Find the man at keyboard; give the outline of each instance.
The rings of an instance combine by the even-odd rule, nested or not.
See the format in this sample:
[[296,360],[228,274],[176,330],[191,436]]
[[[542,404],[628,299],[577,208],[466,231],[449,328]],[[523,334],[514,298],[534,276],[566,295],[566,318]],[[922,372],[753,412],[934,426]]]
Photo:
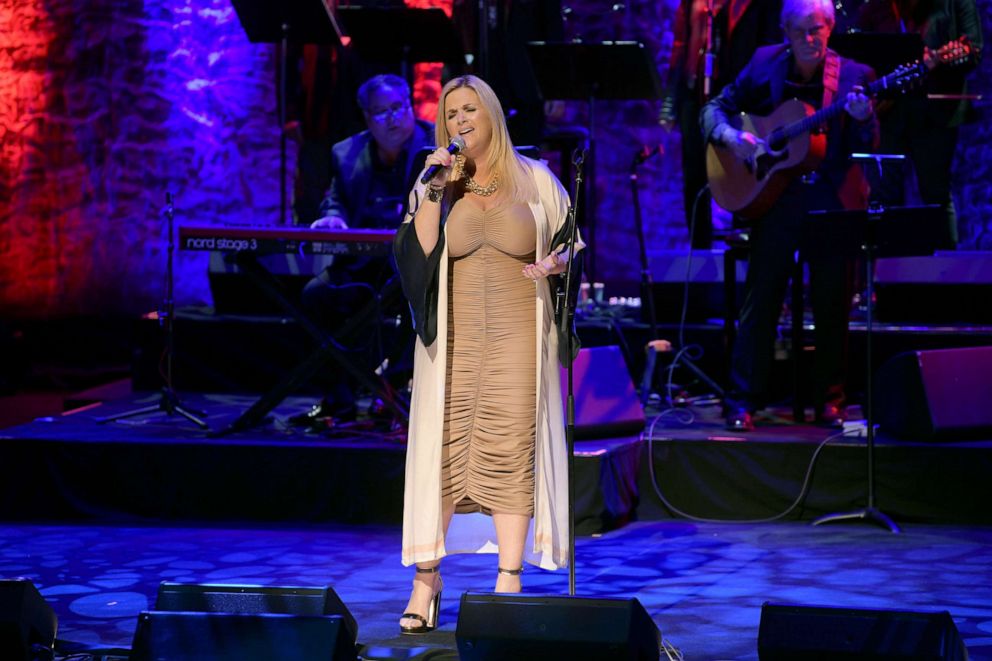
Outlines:
[[[413,176],[422,164],[417,158],[423,147],[434,146],[434,129],[432,124],[415,118],[408,83],[398,76],[387,74],[370,78],[358,89],[357,102],[363,113],[368,129],[336,144],[332,149],[330,186],[320,207],[321,216],[310,225],[315,229],[395,228],[400,224],[407,192]],[[302,305],[309,316],[330,334],[353,313],[373,298],[379,289],[393,274],[392,265],[384,258],[342,257],[312,279],[302,292]],[[307,412],[291,417],[290,424],[323,427],[355,418],[356,411],[354,389],[342,374],[335,387]]]

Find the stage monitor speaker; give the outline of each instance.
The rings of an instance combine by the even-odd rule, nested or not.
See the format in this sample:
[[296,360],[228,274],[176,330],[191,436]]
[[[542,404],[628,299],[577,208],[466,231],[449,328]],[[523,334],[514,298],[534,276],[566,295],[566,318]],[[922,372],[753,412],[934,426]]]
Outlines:
[[915,440],[951,441],[972,439],[978,437],[992,438],[992,346],[907,352],[893,357],[879,369],[875,384],[874,394],[875,418],[881,430],[894,437]]
[[661,636],[658,628],[637,599],[550,597],[464,593],[461,599],[456,631],[457,648],[461,661],[522,661],[556,659],[568,659],[572,661],[614,660],[619,661],[657,661],[660,657]]
[[[637,435],[645,428],[645,417],[622,352],[617,345],[581,349],[574,362],[573,387],[575,399],[575,440],[598,439]],[[561,368],[561,385],[563,399],[567,393],[567,371]]]
[[53,653],[58,621],[54,611],[42,596],[32,582],[25,579],[2,579],[0,583],[0,658],[14,661],[27,660],[42,657],[35,653],[45,649],[50,659]]
[[[157,635],[158,644],[165,645],[173,636],[167,629],[175,623],[178,634],[187,631],[197,635],[200,627],[209,627],[209,620],[170,618],[160,614],[165,612],[218,613],[248,615],[284,615],[304,617],[313,620],[310,624],[301,624],[300,635],[307,637],[305,642],[325,640],[329,633],[329,625],[319,623],[315,618],[338,617],[341,623],[340,631],[334,633],[336,660],[354,658],[354,649],[358,631],[357,622],[331,586],[301,587],[205,584],[185,584],[162,582],[159,587],[154,611],[150,613],[145,626],[161,630]],[[280,619],[262,619],[263,629],[273,632],[292,629],[293,624],[284,624]],[[239,621],[219,619],[219,631],[230,633],[245,625]],[[140,629],[144,620],[138,620]]]
[[354,661],[357,657],[354,644],[348,642],[343,617],[335,615],[321,616],[263,613],[187,612],[145,611],[140,613],[130,656],[131,661],[270,661],[274,659],[321,659],[327,661]]
[[766,602],[762,607],[758,638],[759,661],[804,661],[823,660],[866,661],[870,660],[909,661],[966,661],[967,654],[956,627],[948,611],[930,612],[862,609],[775,604]]

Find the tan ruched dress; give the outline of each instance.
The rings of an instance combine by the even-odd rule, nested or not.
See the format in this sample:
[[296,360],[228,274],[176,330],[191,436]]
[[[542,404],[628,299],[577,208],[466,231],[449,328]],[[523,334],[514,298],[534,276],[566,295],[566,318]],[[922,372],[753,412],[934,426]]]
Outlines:
[[455,505],[455,511],[533,515],[536,381],[536,347],[534,282],[521,274],[524,266],[535,261],[536,224],[529,206],[522,203],[499,203],[484,212],[478,204],[464,197],[454,204],[448,216],[446,233],[449,258],[448,283],[448,349],[441,476],[442,498],[445,508]]

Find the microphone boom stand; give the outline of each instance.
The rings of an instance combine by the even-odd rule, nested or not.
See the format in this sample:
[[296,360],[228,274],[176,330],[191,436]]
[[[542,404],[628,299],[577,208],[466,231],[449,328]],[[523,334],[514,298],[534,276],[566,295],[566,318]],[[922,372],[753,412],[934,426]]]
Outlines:
[[97,419],[98,424],[162,411],[169,416],[177,414],[185,418],[202,429],[208,430],[209,426],[199,418],[205,414],[198,411],[192,411],[183,406],[172,386],[172,369],[174,349],[174,272],[173,268],[174,238],[173,224],[174,216],[173,195],[167,191],[165,215],[167,219],[168,231],[166,279],[166,292],[163,310],[159,311],[160,325],[164,326],[165,352],[165,385],[162,389],[160,399],[158,403],[106,417]]
[[575,177],[571,205],[567,214],[569,260],[565,275],[565,288],[556,293],[561,322],[566,330],[565,335],[565,355],[567,360],[566,435],[568,499],[568,538],[569,596],[575,596],[575,572],[574,467],[575,417],[572,347],[572,332],[576,302],[572,294],[573,261],[576,257],[575,248],[577,241],[576,209],[578,204],[580,188],[583,178],[582,167],[586,157],[586,149],[576,149],[573,153],[572,163],[575,170]]

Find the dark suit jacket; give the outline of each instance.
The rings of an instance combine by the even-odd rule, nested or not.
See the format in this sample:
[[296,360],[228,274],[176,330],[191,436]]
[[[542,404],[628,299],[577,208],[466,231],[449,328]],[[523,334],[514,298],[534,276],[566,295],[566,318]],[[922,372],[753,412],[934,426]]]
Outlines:
[[[700,118],[703,134],[708,142],[714,130],[720,123],[729,122],[729,117],[742,112],[764,116],[769,114],[788,98],[786,84],[793,56],[787,43],[759,48],[734,82],[723,88],[720,94],[703,107]],[[870,151],[878,142],[878,124],[874,115],[866,122],[857,122],[845,112],[830,121],[827,126],[827,152],[817,171],[827,185],[823,190],[830,190],[837,200],[821,200],[823,205],[852,207],[863,202],[865,183],[859,169],[853,170],[849,158],[851,152]],[[856,85],[866,85],[874,79],[874,74],[870,67],[841,57],[838,88],[833,100],[840,101]]]
[[[375,147],[370,130],[366,130],[335,144],[332,149],[331,184],[320,206],[320,216],[340,216],[351,226],[361,218],[368,195],[373,173],[372,151]],[[403,196],[412,182],[411,177],[417,173],[412,170],[420,166],[415,162],[421,148],[434,146],[434,125],[428,122],[416,120],[414,131],[406,148],[406,164],[404,181],[408,184],[404,189]],[[400,224],[401,218],[397,216],[396,224]]]

